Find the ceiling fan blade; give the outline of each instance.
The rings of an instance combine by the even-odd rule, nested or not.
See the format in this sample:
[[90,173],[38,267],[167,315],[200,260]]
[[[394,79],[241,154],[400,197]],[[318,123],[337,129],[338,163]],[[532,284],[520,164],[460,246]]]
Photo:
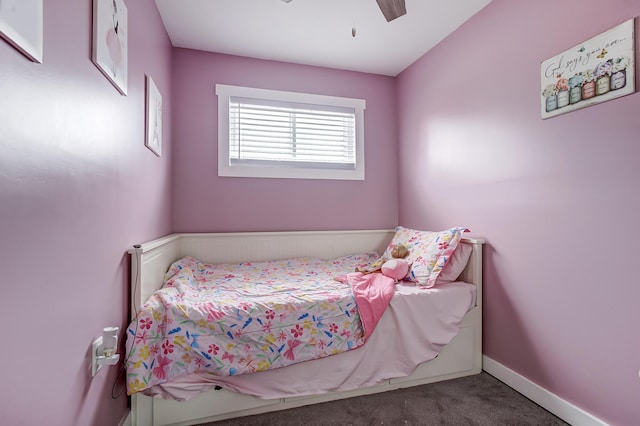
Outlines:
[[405,0],[376,0],[378,4],[380,9],[385,17],[388,23],[389,22],[397,18],[406,14]]

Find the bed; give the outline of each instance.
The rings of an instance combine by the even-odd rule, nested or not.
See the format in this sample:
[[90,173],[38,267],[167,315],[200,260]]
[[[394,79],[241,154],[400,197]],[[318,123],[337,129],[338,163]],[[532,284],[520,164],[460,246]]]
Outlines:
[[[470,255],[463,272],[457,281],[434,291],[447,298],[447,292],[467,291],[470,283],[473,288],[473,300],[455,328],[451,338],[446,338],[435,353],[430,353],[432,347],[415,347],[415,359],[399,362],[389,372],[388,364],[381,366],[368,347],[384,347],[390,336],[400,339],[399,326],[393,313],[385,313],[364,346],[343,353],[257,373],[220,377],[208,382],[189,379],[172,381],[157,389],[155,398],[138,392],[131,395],[132,425],[189,425],[255,414],[384,391],[481,373],[482,271],[482,239],[462,238],[460,244],[471,248]],[[358,253],[372,252],[383,253],[397,230],[372,230],[368,231],[336,231],[172,234],[134,247],[129,252],[132,258],[132,278],[131,301],[132,317],[136,316],[140,308],[163,283],[164,274],[176,260],[190,257],[212,264],[267,261],[305,256],[322,259],[333,259]],[[400,283],[389,306],[397,311],[416,309],[404,303],[417,297],[427,297],[427,293],[414,286]],[[401,328],[409,334],[418,332],[422,324],[402,324]],[[291,389],[290,383],[293,378],[308,385]],[[336,378],[334,374],[319,374],[318,371],[330,371],[342,375]],[[353,366],[346,373],[344,366]]]

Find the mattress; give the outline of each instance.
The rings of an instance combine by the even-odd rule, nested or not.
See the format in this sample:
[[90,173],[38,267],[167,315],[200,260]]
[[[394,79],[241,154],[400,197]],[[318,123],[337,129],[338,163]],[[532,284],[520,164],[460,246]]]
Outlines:
[[337,391],[351,390],[374,385],[388,379],[408,376],[422,363],[435,358],[443,347],[455,337],[464,316],[475,304],[475,285],[463,282],[454,282],[426,289],[410,283],[401,282],[396,285],[395,294],[377,326],[365,344],[358,348],[345,352],[280,368],[236,376],[220,376],[208,373],[195,373],[186,375],[146,389],[143,393],[150,396],[181,401],[188,400],[213,387],[220,386],[226,389],[266,399],[314,395]]

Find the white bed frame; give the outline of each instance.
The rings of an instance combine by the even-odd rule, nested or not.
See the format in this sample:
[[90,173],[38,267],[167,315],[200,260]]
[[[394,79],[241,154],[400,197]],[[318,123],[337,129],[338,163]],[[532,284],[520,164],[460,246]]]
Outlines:
[[[137,394],[131,397],[131,422],[132,426],[190,425],[267,412],[362,395],[382,392],[480,373],[482,369],[482,250],[483,240],[465,238],[462,243],[472,245],[473,249],[471,257],[460,279],[476,285],[476,305],[465,315],[458,334],[441,352],[434,360],[421,364],[411,376],[387,380],[376,386],[356,390],[311,396],[266,400],[225,390],[210,390],[186,402],[169,401]],[[394,234],[393,230],[361,231],[256,232],[250,233],[191,233],[173,234],[136,246],[130,250],[132,279],[131,300],[132,318],[137,310],[162,284],[164,274],[175,260],[188,255],[209,263],[222,263],[270,260],[304,256],[313,256],[327,259],[365,251],[375,251],[382,253]]]

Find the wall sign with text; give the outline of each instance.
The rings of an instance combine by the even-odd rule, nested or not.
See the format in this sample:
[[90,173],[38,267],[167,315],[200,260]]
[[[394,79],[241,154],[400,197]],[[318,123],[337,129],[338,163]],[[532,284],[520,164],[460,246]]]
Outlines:
[[614,28],[545,61],[541,65],[541,115],[543,119],[634,93],[635,89],[634,52],[634,20],[630,19]]

